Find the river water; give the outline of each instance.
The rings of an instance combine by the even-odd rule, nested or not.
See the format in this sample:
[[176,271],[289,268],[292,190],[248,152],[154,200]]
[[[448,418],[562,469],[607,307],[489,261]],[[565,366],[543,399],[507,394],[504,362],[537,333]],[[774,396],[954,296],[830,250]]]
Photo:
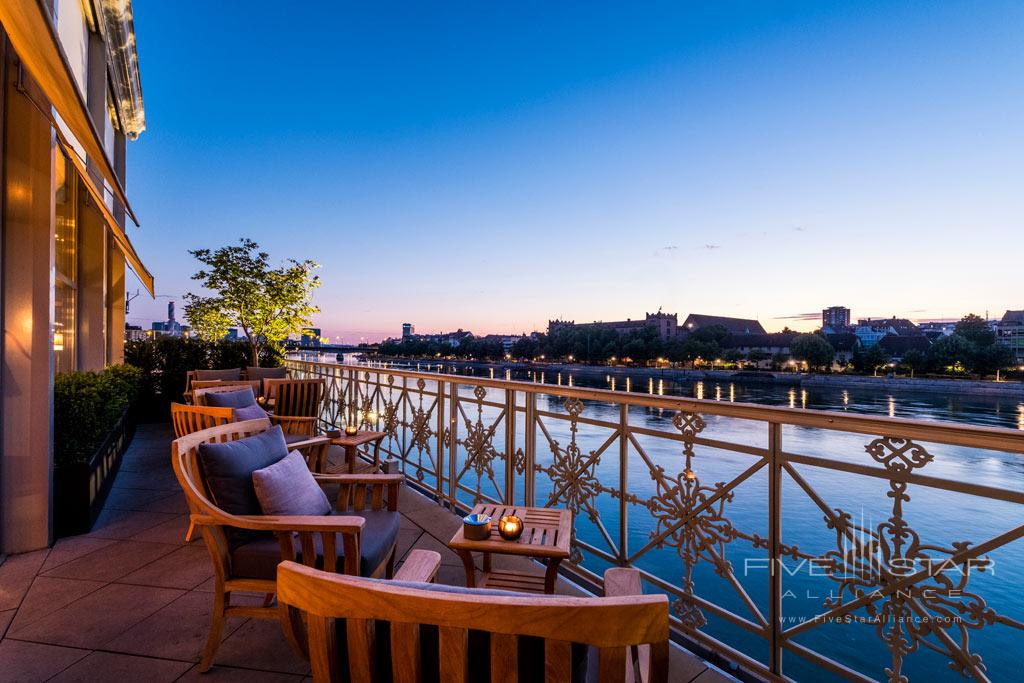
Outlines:
[[[1024,430],[1024,401],[1002,397],[822,387],[809,388],[723,382],[678,382],[666,377],[577,371],[548,372],[460,365],[400,363],[395,368],[697,398],[972,424]],[[1024,541],[1019,540],[987,553],[992,565],[983,572],[975,571],[951,598],[953,611],[981,600],[995,612],[994,623],[978,628],[968,626],[970,652],[981,655],[991,680],[1018,680],[1024,637],[1024,565]],[[1021,525],[1024,515],[1021,505],[911,484],[902,514],[913,532],[903,540],[945,549],[965,540],[977,544]],[[768,583],[763,551],[742,537],[702,552],[690,575],[696,594],[755,623],[759,620],[724,574],[715,571],[715,555],[728,562],[733,576],[762,614],[767,615]],[[629,555],[645,547],[657,525],[657,515],[643,504],[631,504],[626,521],[620,518],[618,497],[608,493],[621,478],[620,463],[614,446],[590,472],[605,488],[576,519],[577,538],[614,554],[620,527],[625,522]],[[882,625],[862,608],[853,623],[826,623],[797,636],[794,640],[870,677],[883,679],[892,659],[880,636],[892,630],[894,621]],[[879,531],[893,513],[889,481],[830,469],[796,466],[796,470],[828,510],[841,509],[866,530]],[[947,481],[971,483],[1019,492],[1024,491],[1024,455],[924,443],[933,460],[919,472]],[[827,523],[820,505],[793,479],[784,475],[782,493],[782,542],[816,556],[847,549]],[[783,617],[787,628],[824,611],[825,600],[841,598],[841,582],[821,569],[821,565],[794,558],[783,563]],[[786,452],[823,457],[847,464],[876,465],[864,449],[871,437],[814,429],[784,427],[781,442]],[[672,474],[681,472],[683,459],[678,442],[639,437],[647,462],[631,446],[627,464],[628,492],[642,502],[658,496],[651,465]],[[729,526],[747,536],[767,537],[767,477],[763,469],[736,487],[722,514]],[[918,639],[908,628],[922,629],[920,618],[908,619],[903,634],[913,651],[907,655],[902,672],[912,680],[963,680],[948,665],[949,658],[927,646],[938,642],[933,634]],[[751,456],[697,446],[693,465],[703,485],[732,481],[751,464]],[[633,564],[676,586],[685,585],[686,554],[672,543],[649,549],[634,559]],[[702,437],[758,447],[766,446],[765,423],[708,416]],[[763,638],[705,611],[703,631],[763,662],[767,658]],[[784,671],[797,680],[833,680],[821,668],[792,653],[784,654]],[[631,407],[630,425],[671,432],[671,416],[661,411]],[[584,454],[601,446],[609,432],[581,425],[577,440]],[[619,407],[610,403],[588,402],[584,416],[615,423]],[[571,438],[566,421],[556,420],[547,425],[552,437],[564,447]],[[537,503],[553,493],[549,478],[537,474]],[[583,565],[600,574],[609,564],[586,552]],[[552,460],[538,437],[538,464],[550,467]],[[553,396],[542,409],[561,412],[561,400]],[[942,558],[942,550],[924,549],[924,555]],[[961,642],[958,628],[948,629],[955,642]],[[928,612],[938,614],[938,603],[931,603]],[[335,358],[304,358],[335,363]],[[495,418],[494,411],[484,411],[483,418]]]

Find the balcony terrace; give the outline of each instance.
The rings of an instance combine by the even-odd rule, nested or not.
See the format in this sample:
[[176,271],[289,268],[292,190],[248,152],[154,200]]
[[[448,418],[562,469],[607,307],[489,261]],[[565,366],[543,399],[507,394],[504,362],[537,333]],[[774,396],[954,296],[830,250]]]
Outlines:
[[[114,680],[181,681],[195,680],[296,681],[309,679],[310,666],[289,647],[277,622],[243,619],[229,619],[212,671],[201,675],[196,668],[209,630],[214,570],[199,535],[190,544],[183,541],[189,520],[185,500],[170,466],[171,429],[163,425],[142,425],[126,453],[101,516],[90,533],[62,539],[50,549],[9,557],[0,567],[0,678],[6,681],[79,681]],[[402,520],[397,553],[403,559],[414,547],[435,550],[443,557],[437,581],[457,586],[466,583],[462,561],[445,545],[460,524],[458,518],[408,486],[400,495]],[[672,680],[712,683],[729,679],[690,653],[672,649]],[[556,592],[580,595],[578,587],[560,579]],[[522,565],[516,558],[495,557],[495,564]],[[240,602],[260,603],[264,596],[247,595]]]
[[[672,680],[721,680],[727,677],[705,659],[750,680],[895,680],[944,674],[996,681],[1010,674],[1024,624],[1022,601],[1013,594],[1012,577],[1024,569],[1021,468],[1024,434],[1019,431],[426,373],[289,360],[290,375],[324,380],[323,425],[372,425],[387,434],[380,453],[408,477],[401,496],[400,558],[417,547],[442,553],[439,582],[462,586],[465,577],[459,558],[446,547],[462,511],[481,501],[570,508],[574,515],[573,556],[563,567],[557,592],[601,591],[601,573],[613,565],[639,568],[647,591],[668,594],[674,639],[689,650],[673,648]],[[103,513],[90,534],[60,540],[51,550],[11,557],[0,568],[0,669],[28,680],[91,678],[98,672],[172,679],[193,676],[209,625],[213,568],[200,542],[183,543],[189,516],[169,463],[169,428],[144,425],[126,455]],[[230,622],[215,660],[215,677],[266,675],[270,680],[307,676],[309,666],[290,651],[277,623],[237,619]]]

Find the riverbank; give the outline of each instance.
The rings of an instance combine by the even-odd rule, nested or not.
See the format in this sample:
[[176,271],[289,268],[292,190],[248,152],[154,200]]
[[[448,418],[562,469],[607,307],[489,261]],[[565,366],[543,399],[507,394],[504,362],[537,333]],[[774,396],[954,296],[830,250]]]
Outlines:
[[937,378],[879,377],[839,374],[790,373],[761,371],[695,370],[672,368],[637,368],[598,366],[562,363],[488,362],[456,360],[437,362],[409,359],[390,359],[384,362],[403,366],[420,364],[423,368],[450,367],[472,369],[493,369],[497,372],[508,370],[541,373],[570,373],[592,377],[625,376],[671,380],[679,382],[723,382],[741,384],[764,384],[807,388],[818,387],[857,389],[873,389],[892,392],[908,391],[949,394],[1024,398],[1024,381],[992,381]]

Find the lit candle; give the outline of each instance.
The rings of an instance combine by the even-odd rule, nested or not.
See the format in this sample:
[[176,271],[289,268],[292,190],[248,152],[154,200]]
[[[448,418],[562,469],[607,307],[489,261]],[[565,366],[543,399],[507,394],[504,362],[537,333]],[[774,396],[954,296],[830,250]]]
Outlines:
[[358,431],[358,427],[355,425],[349,425],[345,427],[345,431],[346,435],[351,436],[356,435]]
[[503,539],[511,541],[517,540],[523,534],[523,522],[519,517],[512,515],[508,515],[500,518],[498,527],[499,533]]

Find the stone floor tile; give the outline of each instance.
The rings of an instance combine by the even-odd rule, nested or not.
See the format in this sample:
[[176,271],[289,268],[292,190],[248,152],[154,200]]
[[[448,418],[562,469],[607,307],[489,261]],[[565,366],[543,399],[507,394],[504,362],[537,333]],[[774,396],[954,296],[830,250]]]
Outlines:
[[399,529],[396,546],[396,558],[400,560],[404,558],[423,533],[421,529]]
[[116,542],[112,539],[94,538],[82,535],[63,538],[58,540],[51,550],[41,568],[39,572],[45,572],[55,568],[65,563],[79,558]]
[[0,644],[0,671],[6,683],[36,683],[50,678],[88,655],[89,651],[9,639],[5,639]]
[[[737,679],[714,668],[704,665],[704,671],[695,677],[689,680],[693,683],[735,683]],[[674,668],[672,672],[673,677],[677,676]],[[688,680],[683,677],[678,680]]]
[[176,550],[178,546],[129,540],[121,540],[74,560],[60,565],[45,573],[46,576],[86,579],[109,582],[120,578]]
[[[199,661],[202,650],[205,645],[211,623],[212,594],[200,592],[188,592],[104,644],[102,649],[124,653],[194,662]],[[245,623],[244,619],[231,618],[226,621],[222,637],[227,637]]]
[[175,492],[167,491],[157,491],[146,489],[123,488],[113,487],[110,492],[104,504],[104,509],[131,510],[146,511],[146,506],[156,501],[173,496]]
[[118,579],[118,583],[124,583],[191,590],[213,576],[214,572],[208,552],[204,546],[196,544],[189,544],[181,547],[173,552],[145,565],[133,572]]
[[[175,514],[172,518],[157,525],[141,531],[131,537],[132,539],[159,543],[164,543],[181,545],[185,543],[184,539],[188,528],[188,516],[183,514]],[[201,543],[201,536],[197,531],[193,537],[192,543]]]
[[250,619],[223,641],[215,657],[215,664],[294,674],[306,674],[310,670],[307,662],[294,653],[285,639],[280,623],[276,621]]
[[114,487],[168,491],[177,491],[181,489],[170,466],[170,451],[168,447],[166,458],[168,466],[164,469],[142,472],[137,472],[129,470],[119,471],[116,477]]
[[189,512],[187,503],[184,494],[179,491],[171,494],[164,498],[154,500],[141,506],[139,509],[145,511],[159,512],[177,514],[185,514]]
[[18,607],[47,556],[49,551],[45,549],[38,551],[12,555],[7,557],[0,565],[0,610],[6,610]]
[[439,540],[428,533],[424,533],[413,544],[412,548],[430,550],[438,552],[441,556],[441,563],[461,567],[463,566],[462,561],[457,554],[444,543]]
[[54,683],[91,683],[99,681],[145,681],[149,683],[170,683],[176,680],[191,667],[190,663],[104,652],[93,652],[64,670],[50,681]]
[[37,576],[23,601],[12,624],[12,628],[20,628],[48,615],[104,587],[105,582],[42,576]]
[[135,586],[120,584],[110,584],[25,626],[10,629],[9,637],[66,646],[97,649],[182,595],[183,591],[171,589]]
[[100,515],[88,535],[94,538],[123,539],[131,537],[143,531],[154,527],[160,524],[177,518],[182,515],[153,512],[145,512],[111,509],[105,509]]
[[0,612],[0,639],[2,639],[8,627],[13,620],[17,612],[17,609],[12,609]]
[[197,664],[178,680],[178,683],[298,683],[306,679],[300,675],[295,675],[215,665],[212,669],[205,673],[200,673]]

